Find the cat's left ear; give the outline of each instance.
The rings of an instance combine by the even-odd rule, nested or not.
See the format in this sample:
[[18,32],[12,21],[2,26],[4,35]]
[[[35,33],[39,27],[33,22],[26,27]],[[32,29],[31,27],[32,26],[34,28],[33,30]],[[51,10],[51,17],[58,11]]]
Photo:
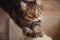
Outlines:
[[22,10],[25,10],[27,6],[27,3],[26,3],[22,1],[21,3],[20,1],[20,3]]
[[41,5],[42,3],[42,1],[40,0],[36,0],[36,4],[38,5]]

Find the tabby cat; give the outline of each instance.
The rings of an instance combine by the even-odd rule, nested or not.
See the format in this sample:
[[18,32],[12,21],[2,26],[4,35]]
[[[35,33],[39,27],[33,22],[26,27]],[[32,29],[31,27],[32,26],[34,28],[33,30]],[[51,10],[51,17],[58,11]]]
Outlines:
[[23,31],[23,33],[27,36],[35,37],[38,36],[42,36],[40,35],[41,33],[41,29],[40,31],[41,25],[40,26],[41,21],[42,9],[41,0],[0,0],[0,4],[2,4],[0,6],[6,11],[7,11],[11,18],[14,20],[17,25],[19,25],[19,27],[21,27]]

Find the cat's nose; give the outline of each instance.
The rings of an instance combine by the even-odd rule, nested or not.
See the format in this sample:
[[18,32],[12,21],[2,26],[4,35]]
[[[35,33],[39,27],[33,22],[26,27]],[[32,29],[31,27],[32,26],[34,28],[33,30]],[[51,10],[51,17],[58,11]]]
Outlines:
[[33,17],[38,18],[39,16],[39,14],[35,13],[34,12]]

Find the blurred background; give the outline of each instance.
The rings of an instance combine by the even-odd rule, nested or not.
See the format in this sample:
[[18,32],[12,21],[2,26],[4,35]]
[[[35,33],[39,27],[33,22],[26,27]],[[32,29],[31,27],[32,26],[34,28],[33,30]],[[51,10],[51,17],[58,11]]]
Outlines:
[[42,31],[53,38],[53,40],[60,40],[60,0],[42,0],[42,2],[44,9],[43,7],[44,10],[43,11],[42,24]]
[[[60,0],[42,0],[43,10],[43,14],[41,26],[43,26],[41,28],[42,32],[43,32],[47,35],[52,37],[53,40],[60,40]],[[0,6],[0,40],[25,40],[23,39],[24,37],[24,36],[20,27],[17,26],[12,19],[8,16],[7,12],[5,12]]]

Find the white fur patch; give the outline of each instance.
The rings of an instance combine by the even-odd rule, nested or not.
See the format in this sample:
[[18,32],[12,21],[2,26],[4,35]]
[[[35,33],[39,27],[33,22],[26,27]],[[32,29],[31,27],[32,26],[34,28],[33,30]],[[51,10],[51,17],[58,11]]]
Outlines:
[[48,35],[43,34],[45,35],[42,37],[33,38],[33,40],[52,40],[52,38],[47,36]]

